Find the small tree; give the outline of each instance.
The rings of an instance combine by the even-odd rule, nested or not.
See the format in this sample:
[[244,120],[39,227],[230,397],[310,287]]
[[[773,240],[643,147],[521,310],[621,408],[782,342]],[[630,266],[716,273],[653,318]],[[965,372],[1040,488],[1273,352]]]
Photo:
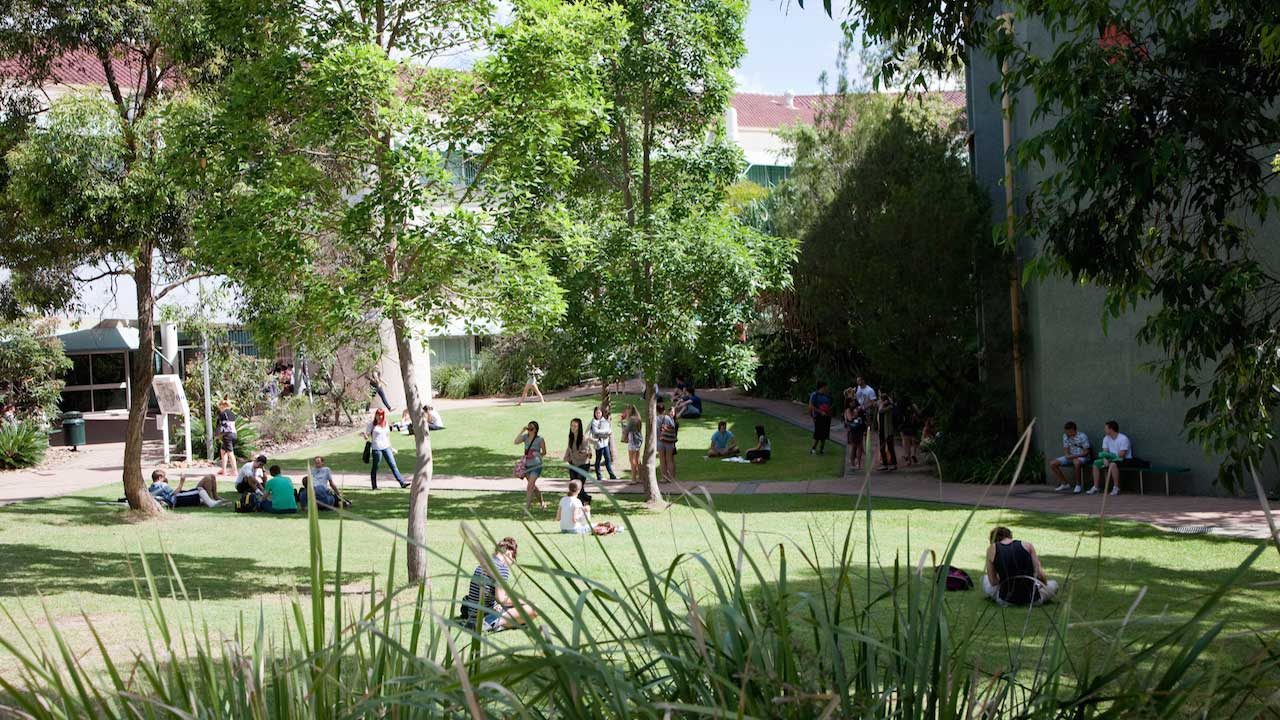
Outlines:
[[72,361],[65,355],[61,343],[53,337],[51,324],[25,319],[0,323],[0,404],[14,403],[18,417],[47,419],[57,414],[64,381],[61,376],[72,366]]
[[9,122],[8,127],[23,128],[10,155],[3,190],[8,217],[0,233],[0,261],[14,271],[12,280],[23,303],[43,312],[75,305],[77,288],[94,279],[127,275],[134,283],[139,335],[139,361],[133,364],[130,403],[123,463],[123,491],[132,510],[154,515],[160,511],[145,489],[141,466],[143,430],[153,374],[155,303],[196,274],[184,254],[191,238],[190,221],[194,200],[174,178],[190,172],[193,162],[183,138],[168,131],[178,117],[197,111],[184,90],[204,72],[215,54],[192,19],[195,8],[184,2],[91,2],[29,1],[9,6],[0,39],[0,54],[22,69],[5,86],[5,107],[24,107],[38,113],[37,89],[53,83],[59,61],[84,59],[95,64],[106,79],[102,93],[75,95],[54,102],[41,124]]
[[756,294],[787,282],[794,243],[766,236],[746,227],[726,208],[727,188],[739,177],[741,152],[719,132],[719,122],[734,87],[729,73],[744,52],[742,35],[746,4],[729,0],[637,0],[618,3],[627,21],[625,37],[601,70],[611,98],[608,135],[581,149],[577,211],[585,243],[567,247],[560,260],[569,290],[569,317],[596,372],[604,380],[638,368],[645,383],[647,428],[644,453],[646,500],[655,505],[663,503],[655,469],[657,381],[667,357],[686,352],[699,359],[712,373],[743,382],[749,381],[756,359],[742,339],[742,328],[752,320]]
[[[421,326],[450,319],[500,319],[510,328],[547,324],[564,311],[560,293],[530,239],[554,235],[555,184],[573,169],[565,147],[600,124],[601,92],[593,68],[613,34],[617,14],[600,6],[532,0],[516,3],[514,20],[499,29],[491,27],[491,4],[448,0],[375,0],[350,6],[340,2],[286,8],[266,24],[247,14],[237,31],[257,36],[270,29],[257,59],[236,70],[220,101],[223,134],[215,139],[208,177],[226,199],[209,223],[218,240],[209,260],[245,282],[250,315],[298,338],[312,338],[355,325],[391,324],[416,440],[416,466],[408,507],[408,571],[414,582],[427,579],[425,540],[429,485],[433,471],[431,441],[423,409],[428,389],[417,386]],[[429,70],[428,60],[472,47],[486,39],[491,51],[467,74]]]

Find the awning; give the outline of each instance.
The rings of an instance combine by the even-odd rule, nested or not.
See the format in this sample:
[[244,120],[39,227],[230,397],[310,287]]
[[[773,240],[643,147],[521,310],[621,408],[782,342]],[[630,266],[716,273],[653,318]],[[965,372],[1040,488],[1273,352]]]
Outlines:
[[94,352],[119,352],[137,350],[139,346],[139,336],[137,328],[125,327],[110,327],[106,328],[91,328],[55,336],[63,345],[64,351],[68,354],[80,354]]

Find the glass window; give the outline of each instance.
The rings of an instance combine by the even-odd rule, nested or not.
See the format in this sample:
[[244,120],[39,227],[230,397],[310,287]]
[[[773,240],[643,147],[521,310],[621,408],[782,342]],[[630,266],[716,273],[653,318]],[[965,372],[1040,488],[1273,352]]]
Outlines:
[[100,389],[93,391],[93,400],[94,410],[100,412],[106,410],[122,410],[127,408],[127,397],[125,389]]
[[60,407],[62,411],[90,412],[92,410],[91,401],[91,391],[83,390],[77,391],[64,391],[61,395],[61,400]]
[[69,355],[73,365],[64,375],[65,383],[70,386],[79,385],[87,385],[91,383],[90,374],[90,355]]
[[124,353],[111,353],[107,354],[92,354],[92,376],[94,384],[111,383],[125,383],[125,357]]

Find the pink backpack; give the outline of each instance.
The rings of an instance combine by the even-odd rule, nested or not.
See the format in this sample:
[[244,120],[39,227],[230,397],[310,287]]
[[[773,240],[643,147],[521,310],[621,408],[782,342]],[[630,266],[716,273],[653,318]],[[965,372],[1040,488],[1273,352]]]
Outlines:
[[943,566],[936,569],[939,574],[945,573],[945,591],[966,591],[974,588],[974,583],[968,574],[962,569],[952,566]]

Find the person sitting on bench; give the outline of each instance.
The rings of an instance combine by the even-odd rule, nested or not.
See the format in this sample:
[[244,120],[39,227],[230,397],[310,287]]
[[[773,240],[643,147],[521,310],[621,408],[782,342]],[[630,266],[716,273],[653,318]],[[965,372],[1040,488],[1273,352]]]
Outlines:
[[1093,475],[1093,486],[1086,494],[1096,494],[1103,491],[1104,473],[1106,482],[1111,486],[1110,495],[1115,496],[1119,494],[1119,476],[1121,468],[1134,463],[1135,457],[1129,437],[1119,432],[1119,425],[1114,419],[1105,423],[1103,448],[1094,464]]
[[281,475],[281,468],[277,465],[271,465],[270,470],[270,477],[267,481],[264,488],[264,499],[259,505],[259,511],[276,514],[290,514],[297,513],[297,502],[295,497],[291,478]]
[[532,605],[514,602],[495,578],[495,573],[503,582],[510,581],[511,567],[515,564],[518,548],[516,540],[510,536],[499,541],[492,557],[477,567],[473,573],[467,595],[462,604],[461,620],[464,626],[471,629],[482,628],[484,632],[495,632],[513,627],[536,618],[538,614]]
[[1078,431],[1075,421],[1069,421],[1064,424],[1064,433],[1062,438],[1064,455],[1050,461],[1050,470],[1059,479],[1059,485],[1055,488],[1055,492],[1065,492],[1071,489],[1073,484],[1068,482],[1061,468],[1067,466],[1071,467],[1075,479],[1073,492],[1077,494],[1083,490],[1081,485],[1083,469],[1089,462],[1092,450],[1089,438],[1085,433]]
[[1031,543],[1014,539],[1010,528],[999,526],[991,531],[982,584],[984,593],[991,599],[1002,605],[1040,605],[1052,599],[1058,590],[1057,582],[1047,578],[1035,549]]
[[712,434],[707,457],[714,458],[723,458],[736,456],[740,453],[733,433],[727,430],[727,421],[719,421],[716,432]]
[[152,483],[147,490],[161,506],[171,509],[182,507],[194,507],[202,505],[210,508],[220,506],[222,502],[217,495],[216,480],[213,475],[206,475],[198,482],[196,487],[188,490],[183,489],[186,478],[182,477],[176,490],[168,485],[165,470],[155,469],[151,476]]

